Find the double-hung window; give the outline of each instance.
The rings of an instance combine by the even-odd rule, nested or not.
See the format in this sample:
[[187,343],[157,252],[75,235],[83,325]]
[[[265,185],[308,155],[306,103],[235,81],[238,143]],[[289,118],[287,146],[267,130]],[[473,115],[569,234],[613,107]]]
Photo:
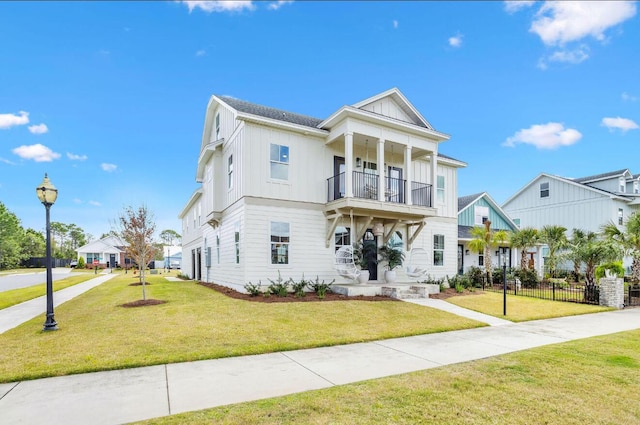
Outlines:
[[271,264],[289,264],[289,254],[290,232],[290,225],[286,222],[271,222],[270,236],[271,252]]
[[233,155],[230,155],[228,159],[228,187],[230,190],[233,186]]
[[217,113],[215,119],[215,140],[219,140],[220,136],[220,113]]
[[481,225],[485,223],[488,219],[489,213],[489,208],[485,206],[481,206],[477,205],[475,206],[474,207],[474,224],[477,225]]
[[626,185],[626,181],[624,177],[620,177],[619,180],[619,192],[624,193],[625,193]]
[[618,223],[619,225],[623,225],[623,221],[624,219],[623,215],[624,213],[622,208],[619,208],[618,211]]
[[271,143],[270,146],[270,176],[272,179],[283,180],[288,180],[289,152],[289,146],[275,144]]
[[434,234],[433,239],[434,243],[433,248],[433,266],[444,266],[444,248],[445,248],[444,244],[445,240],[444,239],[444,235]]
[[540,198],[545,198],[549,197],[550,193],[549,186],[549,182],[544,182],[539,184],[541,185],[539,186],[540,190]]

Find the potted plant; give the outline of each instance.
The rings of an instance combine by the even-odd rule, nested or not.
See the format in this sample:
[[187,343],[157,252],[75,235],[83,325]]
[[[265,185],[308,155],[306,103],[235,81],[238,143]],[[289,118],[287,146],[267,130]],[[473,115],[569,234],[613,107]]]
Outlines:
[[385,282],[392,283],[396,281],[396,275],[395,268],[402,265],[405,258],[405,254],[402,250],[391,246],[387,245],[380,248],[379,253],[382,261],[384,261],[387,265],[387,269],[385,272]]
[[354,245],[353,250],[353,256],[355,265],[361,270],[358,280],[359,283],[363,284],[369,281],[370,275],[369,268],[370,264],[377,264],[376,247],[374,241],[368,241],[364,243],[360,242]]

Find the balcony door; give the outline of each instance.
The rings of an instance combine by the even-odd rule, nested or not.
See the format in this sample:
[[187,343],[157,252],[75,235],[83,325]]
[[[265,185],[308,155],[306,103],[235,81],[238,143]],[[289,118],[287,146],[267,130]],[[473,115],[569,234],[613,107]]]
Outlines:
[[334,189],[334,199],[338,199],[344,197],[346,193],[345,186],[345,169],[346,171],[345,162],[345,158],[343,157],[334,156]]

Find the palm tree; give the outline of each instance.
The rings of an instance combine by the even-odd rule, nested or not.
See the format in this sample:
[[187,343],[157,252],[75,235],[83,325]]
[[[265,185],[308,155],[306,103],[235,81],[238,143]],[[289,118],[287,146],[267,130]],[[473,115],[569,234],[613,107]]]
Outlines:
[[624,231],[620,230],[613,222],[609,223],[603,227],[603,232],[607,238],[616,242],[624,249],[626,253],[632,257],[632,280],[636,283],[640,281],[640,212],[635,212],[629,216],[624,226]]
[[595,232],[586,231],[574,228],[572,231],[572,236],[570,241],[568,241],[568,245],[569,251],[564,256],[563,258],[573,262],[573,271],[574,279],[577,283],[579,279],[581,263],[583,262],[579,251],[579,248],[584,244],[594,240],[596,236]]
[[471,235],[473,238],[469,243],[469,249],[473,252],[478,254],[483,253],[485,270],[488,279],[488,283],[491,284],[492,280],[491,259],[491,251],[501,243],[505,243],[508,239],[508,233],[504,230],[498,230],[494,232],[490,227],[491,221],[487,219],[483,227],[479,226],[474,227],[471,231]]
[[[619,259],[622,254],[622,251],[616,242],[610,239],[602,239],[594,232],[586,231],[588,232],[578,232],[578,237],[570,242],[571,251],[568,257],[578,263],[578,268],[581,263],[585,263],[585,278],[587,286],[595,284],[595,270],[597,266],[603,263]],[[574,229],[574,236],[577,234]]]
[[539,241],[547,245],[549,250],[546,263],[548,265],[549,273],[554,278],[557,265],[559,251],[567,246],[566,229],[565,227],[557,225],[546,225],[548,226],[543,226],[539,233]]
[[534,246],[538,240],[538,233],[537,229],[530,227],[526,227],[516,231],[511,235],[510,242],[512,248],[519,249],[521,250],[520,267],[522,270],[526,269],[528,265],[526,256],[527,252],[527,248]]

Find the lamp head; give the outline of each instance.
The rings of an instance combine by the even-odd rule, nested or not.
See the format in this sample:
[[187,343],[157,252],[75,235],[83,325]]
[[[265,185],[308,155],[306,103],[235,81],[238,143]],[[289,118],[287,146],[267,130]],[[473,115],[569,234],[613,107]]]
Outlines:
[[53,205],[57,199],[58,191],[55,187],[50,181],[46,173],[42,182],[36,189],[36,193],[41,203],[45,205]]

